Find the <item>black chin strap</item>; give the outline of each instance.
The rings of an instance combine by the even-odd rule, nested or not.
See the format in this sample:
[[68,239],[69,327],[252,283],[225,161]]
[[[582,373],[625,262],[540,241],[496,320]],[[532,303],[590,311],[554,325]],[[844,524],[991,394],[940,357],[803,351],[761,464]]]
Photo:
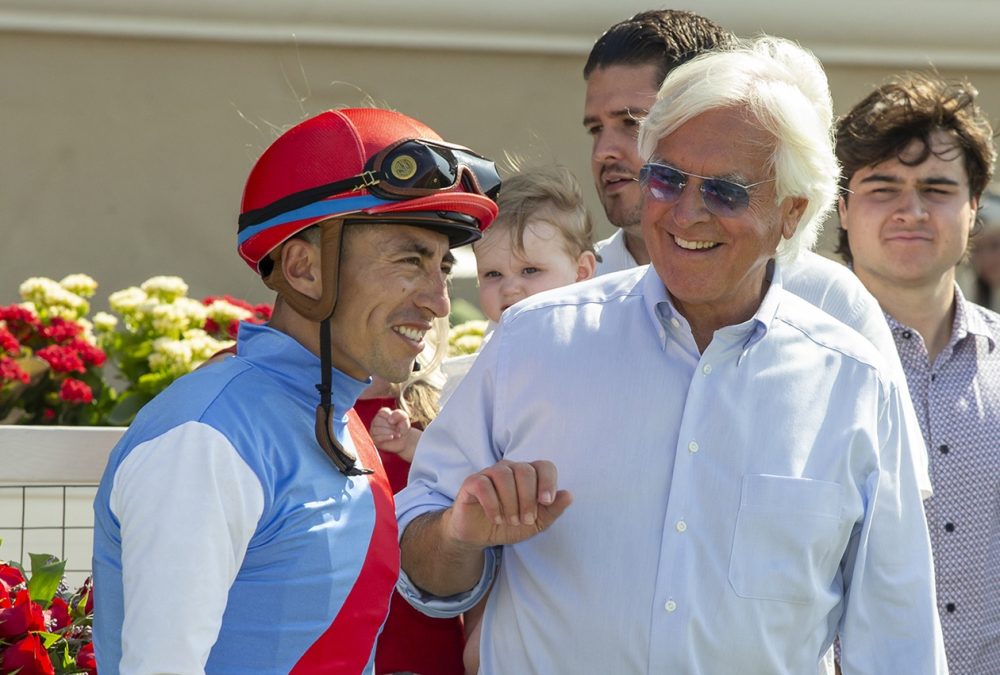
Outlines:
[[350,477],[374,473],[371,469],[356,466],[356,458],[346,451],[342,444],[337,440],[333,431],[332,376],[331,343],[329,317],[319,323],[320,335],[321,384],[315,385],[320,394],[320,403],[316,410],[316,418],[315,431],[317,440],[326,454],[342,474]]

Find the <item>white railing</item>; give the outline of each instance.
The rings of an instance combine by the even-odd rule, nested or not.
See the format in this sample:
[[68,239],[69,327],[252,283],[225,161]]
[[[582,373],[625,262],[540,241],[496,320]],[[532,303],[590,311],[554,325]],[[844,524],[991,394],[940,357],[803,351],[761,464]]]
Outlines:
[[67,582],[75,588],[90,574],[93,533],[93,499],[111,449],[124,432],[124,428],[0,426],[0,538],[4,539],[0,551],[0,560],[18,560],[27,567],[30,553],[50,553],[67,560]]

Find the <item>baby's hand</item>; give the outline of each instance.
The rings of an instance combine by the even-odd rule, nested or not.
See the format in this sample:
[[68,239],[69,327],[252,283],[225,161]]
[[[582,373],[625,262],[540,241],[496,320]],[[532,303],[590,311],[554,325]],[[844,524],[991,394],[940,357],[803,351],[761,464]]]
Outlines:
[[410,425],[410,420],[406,412],[400,409],[392,410],[384,406],[376,414],[371,423],[370,432],[372,439],[379,450],[396,454],[405,461],[411,462],[421,432]]

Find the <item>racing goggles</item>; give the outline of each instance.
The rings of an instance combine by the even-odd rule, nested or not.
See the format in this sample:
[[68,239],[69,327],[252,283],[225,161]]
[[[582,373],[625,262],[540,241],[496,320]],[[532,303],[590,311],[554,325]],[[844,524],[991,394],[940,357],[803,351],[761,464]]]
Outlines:
[[704,206],[711,213],[720,217],[735,217],[744,211],[750,204],[750,189],[759,185],[774,181],[774,178],[746,185],[742,185],[726,179],[707,177],[685,172],[668,165],[660,163],[649,163],[640,168],[640,184],[644,191],[656,201],[667,204],[673,204],[679,199],[690,178],[701,179],[699,189]]
[[412,199],[450,190],[460,184],[469,192],[480,194],[496,202],[500,190],[501,180],[494,162],[463,147],[443,142],[419,139],[406,139],[388,146],[369,159],[362,173],[347,179],[333,182],[291,194],[261,208],[246,212],[239,216],[240,229],[261,223],[282,214],[339,194],[365,189],[374,196],[393,201]]

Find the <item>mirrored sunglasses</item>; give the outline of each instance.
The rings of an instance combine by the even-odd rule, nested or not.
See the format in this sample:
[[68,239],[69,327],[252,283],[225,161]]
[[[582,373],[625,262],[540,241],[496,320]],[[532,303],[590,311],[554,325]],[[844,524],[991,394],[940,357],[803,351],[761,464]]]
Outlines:
[[640,186],[650,197],[659,202],[669,204],[675,203],[681,195],[690,178],[696,178],[701,181],[699,189],[704,205],[709,212],[720,217],[735,217],[744,211],[750,204],[750,189],[775,180],[770,179],[746,185],[742,185],[725,179],[702,176],[685,172],[668,165],[654,162],[644,165],[640,171]]

